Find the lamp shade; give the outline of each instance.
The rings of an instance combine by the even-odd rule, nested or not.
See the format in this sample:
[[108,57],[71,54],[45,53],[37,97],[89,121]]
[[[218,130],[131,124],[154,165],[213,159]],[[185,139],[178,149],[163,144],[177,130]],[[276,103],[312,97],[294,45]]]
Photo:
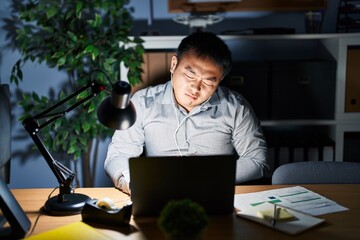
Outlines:
[[135,123],[136,119],[136,113],[135,108],[131,102],[130,103],[131,88],[130,84],[124,81],[119,81],[112,85],[112,93],[111,97],[106,98],[100,105],[98,109],[97,114],[99,121],[106,127],[119,130],[123,130],[131,127]]

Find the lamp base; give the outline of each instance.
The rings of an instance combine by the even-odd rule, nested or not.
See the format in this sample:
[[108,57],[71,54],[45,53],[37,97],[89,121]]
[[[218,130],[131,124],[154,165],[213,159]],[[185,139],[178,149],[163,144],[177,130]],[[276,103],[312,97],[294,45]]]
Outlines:
[[91,198],[86,195],[82,194],[73,193],[71,194],[64,194],[62,198],[63,198],[62,202],[59,198],[59,195],[49,198],[46,202],[43,208],[45,212],[45,214],[55,216],[64,216],[71,215],[80,214],[84,206],[87,201],[91,200]]

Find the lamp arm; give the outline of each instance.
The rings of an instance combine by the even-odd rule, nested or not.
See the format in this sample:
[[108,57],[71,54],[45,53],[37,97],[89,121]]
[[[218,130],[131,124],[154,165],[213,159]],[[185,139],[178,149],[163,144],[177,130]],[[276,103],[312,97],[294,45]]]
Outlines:
[[[97,95],[100,91],[104,90],[104,86],[96,82],[91,82],[80,89],[48,109],[37,115],[33,117],[26,118],[23,122],[24,127],[30,135],[33,141],[48,164],[58,181],[60,185],[60,197],[64,194],[72,193],[73,191],[71,184],[75,176],[75,173],[59,162],[55,160],[46,147],[37,133],[44,127],[48,125],[54,121],[58,118],[63,116],[81,104],[93,97]],[[91,94],[70,106],[70,107],[63,111],[52,114],[49,113],[61,105],[67,103],[71,99],[75,97],[82,92],[89,88],[93,89],[92,90]],[[52,117],[46,120],[41,126],[37,120]]]
[[44,158],[55,176],[60,185],[60,193],[72,193],[73,191],[71,185],[72,182],[75,176],[75,173],[73,172],[65,166],[53,158],[53,157],[45,146],[38,134],[36,132],[32,132],[28,127],[34,123],[32,118],[27,118],[29,119],[25,119],[23,123],[26,129],[29,133],[33,141]]
[[[39,128],[40,129],[48,125],[60,117],[64,116],[66,114],[71,111],[78,106],[95,96],[100,92],[106,89],[105,88],[105,87],[97,82],[93,81],[86,85],[67,97],[39,114],[36,115],[32,117],[33,119],[38,120],[46,118],[53,117],[51,118],[46,120],[45,122],[38,126]],[[62,105],[63,105],[80,94],[81,93],[85,91],[90,88],[91,88],[91,94],[90,94],[86,97],[75,103],[63,111],[52,113],[51,112],[55,109]]]

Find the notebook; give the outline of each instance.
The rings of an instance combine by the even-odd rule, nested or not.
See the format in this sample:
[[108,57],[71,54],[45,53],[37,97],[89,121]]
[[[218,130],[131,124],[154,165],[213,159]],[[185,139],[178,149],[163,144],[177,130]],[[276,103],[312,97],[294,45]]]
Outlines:
[[273,212],[274,204],[268,203],[264,203],[257,206],[252,209],[248,209],[242,210],[236,213],[237,216],[245,218],[259,223],[266,226],[270,227],[274,229],[291,235],[295,235],[301,233],[314,227],[324,222],[325,220],[321,218],[315,217],[310,215],[288,207],[277,205],[279,210],[287,211],[283,218],[278,215],[278,219],[274,225],[273,220],[273,214],[269,218],[265,215],[269,212]]
[[215,156],[193,156],[179,157],[175,156],[165,157],[142,157],[129,159],[131,198],[133,205],[133,217],[146,216],[158,216],[163,207],[171,200],[178,200],[187,198],[198,203],[203,206],[209,215],[226,214],[234,212],[235,174],[236,176],[236,160],[235,156],[221,155]]
[[99,231],[93,227],[83,222],[74,222],[63,226],[50,230],[31,236],[25,239],[30,240],[65,240],[63,239],[70,240],[76,240],[80,239],[93,240],[108,240],[115,239],[110,237]]

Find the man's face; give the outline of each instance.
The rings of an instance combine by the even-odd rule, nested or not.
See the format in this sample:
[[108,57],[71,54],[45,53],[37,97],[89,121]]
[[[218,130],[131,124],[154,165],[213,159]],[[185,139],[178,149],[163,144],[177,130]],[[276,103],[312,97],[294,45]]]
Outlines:
[[195,107],[201,104],[211,97],[217,88],[222,78],[222,69],[213,62],[207,59],[200,59],[191,52],[186,52],[179,63],[176,56],[173,56],[171,62],[172,82],[175,98],[178,104],[185,108],[189,112]]

